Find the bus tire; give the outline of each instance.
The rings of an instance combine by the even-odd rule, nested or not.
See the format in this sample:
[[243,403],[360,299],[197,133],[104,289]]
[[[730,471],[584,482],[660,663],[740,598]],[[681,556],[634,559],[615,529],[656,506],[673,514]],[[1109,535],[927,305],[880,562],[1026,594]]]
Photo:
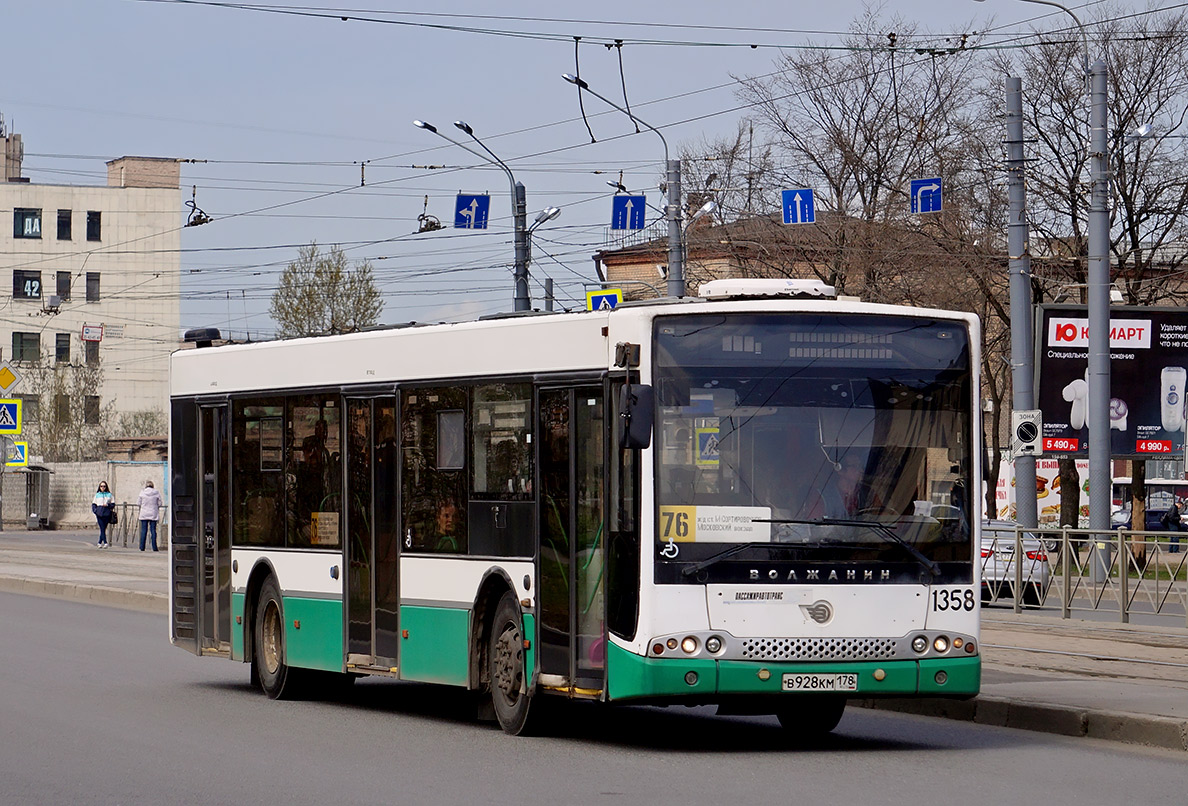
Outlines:
[[262,690],[271,699],[289,699],[297,694],[297,673],[285,663],[284,621],[283,604],[275,577],[269,576],[261,587],[255,610],[256,616],[254,630],[254,656],[253,665]]
[[492,703],[497,721],[505,732],[512,735],[521,735],[528,731],[531,698],[528,693],[528,671],[526,664],[521,610],[514,592],[506,591],[496,607],[489,639],[487,658]]
[[822,695],[798,697],[775,713],[777,718],[784,729],[799,738],[806,738],[831,732],[838,725],[846,707],[846,701],[844,697]]

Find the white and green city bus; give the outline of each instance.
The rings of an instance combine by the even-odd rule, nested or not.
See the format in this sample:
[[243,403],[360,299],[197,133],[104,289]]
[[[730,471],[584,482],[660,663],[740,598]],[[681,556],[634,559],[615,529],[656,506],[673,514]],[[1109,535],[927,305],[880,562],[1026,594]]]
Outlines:
[[827,731],[836,726],[848,698],[974,696],[980,684],[976,494],[979,489],[978,320],[968,314],[841,301],[819,283],[741,280],[706,283],[701,297],[629,303],[609,311],[525,315],[245,345],[209,346],[218,332],[196,331],[197,348],[174,352],[171,368],[170,470],[174,505],[170,590],[171,641],[192,652],[250,663],[251,678],[273,699],[368,674],[472,690],[507,732],[520,734],[549,697],[650,704],[716,704],[722,713],[774,714],[792,731]]

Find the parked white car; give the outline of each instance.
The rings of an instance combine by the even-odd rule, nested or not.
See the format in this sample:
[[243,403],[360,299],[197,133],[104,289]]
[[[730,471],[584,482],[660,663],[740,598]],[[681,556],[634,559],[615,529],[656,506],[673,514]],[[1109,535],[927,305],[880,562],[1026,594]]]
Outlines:
[[[1010,521],[995,520],[982,522],[981,546],[982,594],[983,601],[1014,600],[1016,576],[1016,523]],[[1034,533],[1024,531],[1021,543],[1022,555],[1020,564],[1022,585],[1021,597],[1022,603],[1038,606],[1044,601],[1051,582],[1051,574],[1048,552],[1044,544]]]

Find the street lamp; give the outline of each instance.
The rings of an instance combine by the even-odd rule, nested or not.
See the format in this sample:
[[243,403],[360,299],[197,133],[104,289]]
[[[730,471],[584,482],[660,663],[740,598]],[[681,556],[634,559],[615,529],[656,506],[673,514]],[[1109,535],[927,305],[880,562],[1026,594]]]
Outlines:
[[[709,200],[702,205],[690,218],[682,230],[682,248],[687,251],[687,235],[689,230],[697,220],[717,209],[717,202],[713,200]],[[684,254],[685,261],[687,264],[687,253]]]
[[1070,9],[1052,0],[1021,0],[1025,2],[1054,7],[1068,14],[1077,26],[1083,43],[1090,101],[1090,142],[1092,187],[1089,206],[1087,271],[1089,336],[1088,341],[1088,399],[1090,528],[1096,532],[1109,531],[1112,482],[1109,409],[1110,397],[1110,365],[1109,342],[1110,320],[1109,242],[1107,108],[1106,66],[1101,58],[1089,65],[1089,45],[1085,27]]
[[528,230],[526,224],[526,194],[524,185],[516,181],[510,168],[475,135],[473,129],[463,121],[455,121],[454,126],[465,133],[479,145],[486,154],[481,153],[439,131],[436,127],[422,120],[414,120],[413,124],[446,140],[488,163],[499,167],[508,175],[512,201],[514,236],[514,310],[518,312],[531,310],[528,283]]
[[576,86],[581,91],[586,91],[627,116],[634,122],[654,132],[660,139],[664,148],[666,171],[667,196],[666,219],[668,223],[668,251],[669,267],[667,283],[667,294],[673,297],[683,297],[685,293],[683,262],[682,231],[680,223],[681,211],[681,161],[669,159],[669,149],[663,134],[655,127],[640,119],[631,112],[592,89],[587,82],[576,76],[566,73],[561,76],[566,81]]

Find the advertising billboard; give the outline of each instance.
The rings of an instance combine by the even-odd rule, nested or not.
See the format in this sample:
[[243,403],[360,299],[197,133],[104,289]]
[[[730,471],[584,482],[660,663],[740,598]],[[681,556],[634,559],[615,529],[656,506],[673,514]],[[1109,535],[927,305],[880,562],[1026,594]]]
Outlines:
[[[1111,456],[1118,458],[1182,457],[1185,449],[1186,391],[1188,384],[1188,309],[1112,306],[1110,324],[1111,383],[1110,418]],[[1042,413],[1042,450],[1045,455],[1087,455],[1088,423],[1088,318],[1085,306],[1051,305],[1038,307],[1036,340],[1036,400]]]
[[[1060,514],[1062,494],[1058,459],[1036,459],[1037,510],[1038,525],[1042,527],[1058,527],[1060,523]],[[1013,463],[1005,460],[1000,466],[1000,472],[995,492],[996,510],[993,517],[1010,520],[1016,520],[1017,489]],[[1079,474],[1081,491],[1078,526],[1088,528],[1088,460],[1077,460],[1075,463]]]

